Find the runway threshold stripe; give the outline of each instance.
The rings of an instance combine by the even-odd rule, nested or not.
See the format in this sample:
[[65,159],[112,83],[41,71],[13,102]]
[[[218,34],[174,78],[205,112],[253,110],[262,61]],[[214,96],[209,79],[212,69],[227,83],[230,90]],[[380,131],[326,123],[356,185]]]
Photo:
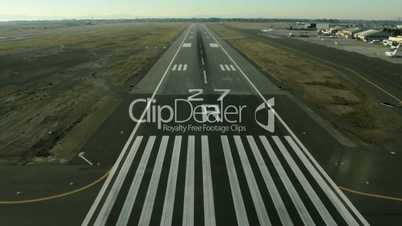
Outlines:
[[285,188],[291,199],[293,204],[295,205],[296,209],[302,220],[304,224],[305,225],[314,226],[315,224],[312,218],[299,195],[290,180],[285,170],[281,164],[272,147],[268,140],[265,136],[259,136],[260,140],[263,145],[265,150],[269,157]]
[[302,152],[298,146],[291,137],[287,136],[285,136],[285,138],[296,154],[305,166],[309,172],[317,182],[323,191],[344,219],[348,225],[359,225],[356,220],[346,208],[345,206],[336,195],[333,191],[323,179],[319,174],[317,170],[313,167],[311,163],[307,158]]
[[178,69],[178,71],[181,71],[183,66],[182,64],[179,64]]
[[232,65],[230,65],[230,66],[232,70],[232,71],[236,71],[236,68]]
[[137,169],[135,173],[134,179],[132,181],[125,201],[121,211],[120,212],[118,220],[116,225],[121,226],[126,226],[130,218],[130,217],[132,210],[135,201],[144,175],[153,146],[155,142],[155,136],[154,136],[149,137],[149,138],[145,148],[144,152]]
[[212,179],[211,168],[209,148],[208,138],[209,137],[205,135],[201,137],[202,165],[203,183],[203,187],[204,215],[204,224],[210,226],[215,226],[216,224],[214,198]]
[[175,196],[177,180],[178,171],[179,165],[179,161],[181,146],[182,136],[176,136],[175,138],[173,150],[173,154],[170,167],[169,174],[168,182],[165,196],[163,209],[161,221],[161,225],[163,226],[167,226],[172,224],[173,213],[174,207]]
[[131,166],[131,165],[141,143],[143,138],[142,136],[137,136],[132,146],[126,159],[123,164],[121,169],[109,193],[98,215],[94,224],[100,226],[105,225],[110,213],[119,193],[123,183]]
[[187,155],[187,161],[185,180],[184,202],[183,207],[183,226],[190,226],[194,225],[194,197],[195,163],[195,140],[194,136],[189,136],[188,138]]
[[236,147],[238,151],[242,166],[250,192],[257,214],[260,225],[264,225],[267,226],[271,225],[271,222],[267,213],[267,211],[256,180],[251,167],[245,151],[244,146],[240,137],[241,136],[234,136]]
[[220,67],[222,71],[225,71],[225,67],[221,64],[220,63]]
[[184,64],[183,71],[187,71],[188,65],[186,64]]
[[158,153],[154,169],[152,173],[150,184],[148,189],[143,208],[142,209],[138,225],[149,225],[151,220],[152,213],[156,195],[161,174],[162,170],[163,163],[165,158],[166,151],[169,137],[167,136],[163,136],[162,139],[158,152]]
[[177,64],[175,64],[172,69],[172,71],[176,71],[177,67]]
[[304,189],[307,195],[322,218],[326,225],[337,225],[337,224],[319,197],[316,192],[312,187],[305,176],[302,172],[299,167],[293,159],[279,137],[275,136],[274,135],[273,139],[276,145],[279,149],[282,155],[283,156],[298,180]]
[[229,178],[230,186],[236,214],[237,221],[238,225],[244,226],[248,226],[249,224],[245,207],[239,183],[234,164],[233,158],[231,154],[231,151],[229,143],[227,136],[221,136],[221,140],[224,154],[225,162]]
[[231,70],[229,66],[230,65],[225,64],[225,67],[227,71],[230,71]]
[[293,225],[293,223],[285,205],[277,188],[270,173],[268,168],[265,163],[258,147],[253,137],[251,136],[247,136],[247,139],[253,154],[255,158],[260,171],[263,178],[268,191],[269,191],[270,197],[272,198],[273,202],[278,214],[281,221],[282,225],[291,226]]

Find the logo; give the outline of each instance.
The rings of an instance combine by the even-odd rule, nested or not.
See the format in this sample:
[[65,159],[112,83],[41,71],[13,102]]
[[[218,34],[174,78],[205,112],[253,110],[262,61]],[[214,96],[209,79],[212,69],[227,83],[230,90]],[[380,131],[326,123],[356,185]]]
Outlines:
[[[273,97],[265,103],[260,104],[256,97],[241,97],[242,101],[239,101],[237,96],[228,96],[231,91],[227,89],[215,89],[213,95],[204,95],[204,90],[200,89],[189,89],[189,96],[174,98],[165,97],[155,98],[140,98],[135,100],[130,104],[129,113],[130,119],[137,123],[146,123],[153,124],[157,130],[161,130],[165,132],[220,132],[224,133],[229,132],[246,132],[248,126],[254,129],[256,124],[264,130],[273,133],[275,130],[275,113],[273,109],[275,102]],[[238,104],[238,102],[244,102],[245,104]],[[145,109],[140,112],[139,109]]]
[[[256,108],[255,113],[255,118],[256,122],[260,127],[269,132],[274,133],[275,131],[275,113],[273,108],[275,105],[275,100],[273,97],[266,102],[263,103]],[[266,113],[266,123],[262,122],[257,116],[260,112]]]

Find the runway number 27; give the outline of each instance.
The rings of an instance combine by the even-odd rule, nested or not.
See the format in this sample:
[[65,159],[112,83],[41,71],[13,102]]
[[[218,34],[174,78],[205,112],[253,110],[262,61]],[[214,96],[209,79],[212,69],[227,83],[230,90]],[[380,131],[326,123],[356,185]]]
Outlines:
[[[200,96],[204,94],[204,89],[190,89],[187,91],[191,94],[190,95],[187,99],[188,101],[193,102],[200,101],[204,101],[204,98]],[[219,98],[216,100],[220,101],[224,101],[222,100],[232,91],[229,89],[214,89],[214,92],[220,94]]]

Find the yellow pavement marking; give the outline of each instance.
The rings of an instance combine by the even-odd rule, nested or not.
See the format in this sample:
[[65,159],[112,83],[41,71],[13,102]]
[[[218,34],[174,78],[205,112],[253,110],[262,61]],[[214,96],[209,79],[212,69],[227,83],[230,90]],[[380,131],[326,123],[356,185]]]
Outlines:
[[109,174],[110,170],[105,173],[105,174],[89,184],[79,188],[71,191],[49,196],[38,198],[25,200],[11,201],[0,201],[0,205],[6,205],[23,204],[40,202],[47,201],[55,199],[62,198],[84,191],[96,185],[105,179]]
[[358,191],[351,189],[345,187],[339,186],[340,189],[347,192],[358,195],[368,197],[380,199],[394,201],[402,202],[402,198],[400,198],[384,195],[370,193]]
[[[84,191],[96,185],[105,179],[109,174],[110,170],[109,170],[102,176],[98,178],[98,179],[87,185],[77,189],[59,194],[44,197],[32,199],[25,200],[11,201],[0,201],[0,205],[8,205],[23,204],[40,202],[47,201],[55,199],[62,198]],[[390,196],[371,193],[363,192],[344,187],[342,186],[338,186],[341,190],[354,194],[367,197],[380,199],[393,201],[402,202],[402,198],[394,197]]]

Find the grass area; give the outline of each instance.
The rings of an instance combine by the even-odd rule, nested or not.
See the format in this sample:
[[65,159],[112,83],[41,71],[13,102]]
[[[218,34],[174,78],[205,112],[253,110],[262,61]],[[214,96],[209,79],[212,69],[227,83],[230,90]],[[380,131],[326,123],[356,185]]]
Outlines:
[[118,105],[124,97],[132,84],[139,80],[159,57],[186,25],[181,23],[137,23],[133,22],[119,23],[80,24],[64,24],[48,22],[38,23],[32,24],[0,26],[0,30],[5,39],[0,39],[0,112],[0,129],[5,132],[0,133],[0,158],[12,159],[18,162],[25,162],[40,158],[58,158],[71,159],[85,142]]
[[[281,87],[288,90],[295,95],[301,97],[305,103],[317,111],[337,128],[355,140],[367,143],[382,144],[395,141],[399,138],[402,131],[402,120],[399,114],[385,109],[370,98],[370,94],[366,93],[355,85],[343,79],[345,75],[333,68],[316,61],[316,60],[301,56],[297,53],[285,48],[276,45],[262,38],[239,29],[239,23],[234,26],[223,24],[213,24],[209,26],[219,34],[233,46],[239,50],[260,67],[260,69],[273,77]],[[245,27],[249,27],[248,23]]]

